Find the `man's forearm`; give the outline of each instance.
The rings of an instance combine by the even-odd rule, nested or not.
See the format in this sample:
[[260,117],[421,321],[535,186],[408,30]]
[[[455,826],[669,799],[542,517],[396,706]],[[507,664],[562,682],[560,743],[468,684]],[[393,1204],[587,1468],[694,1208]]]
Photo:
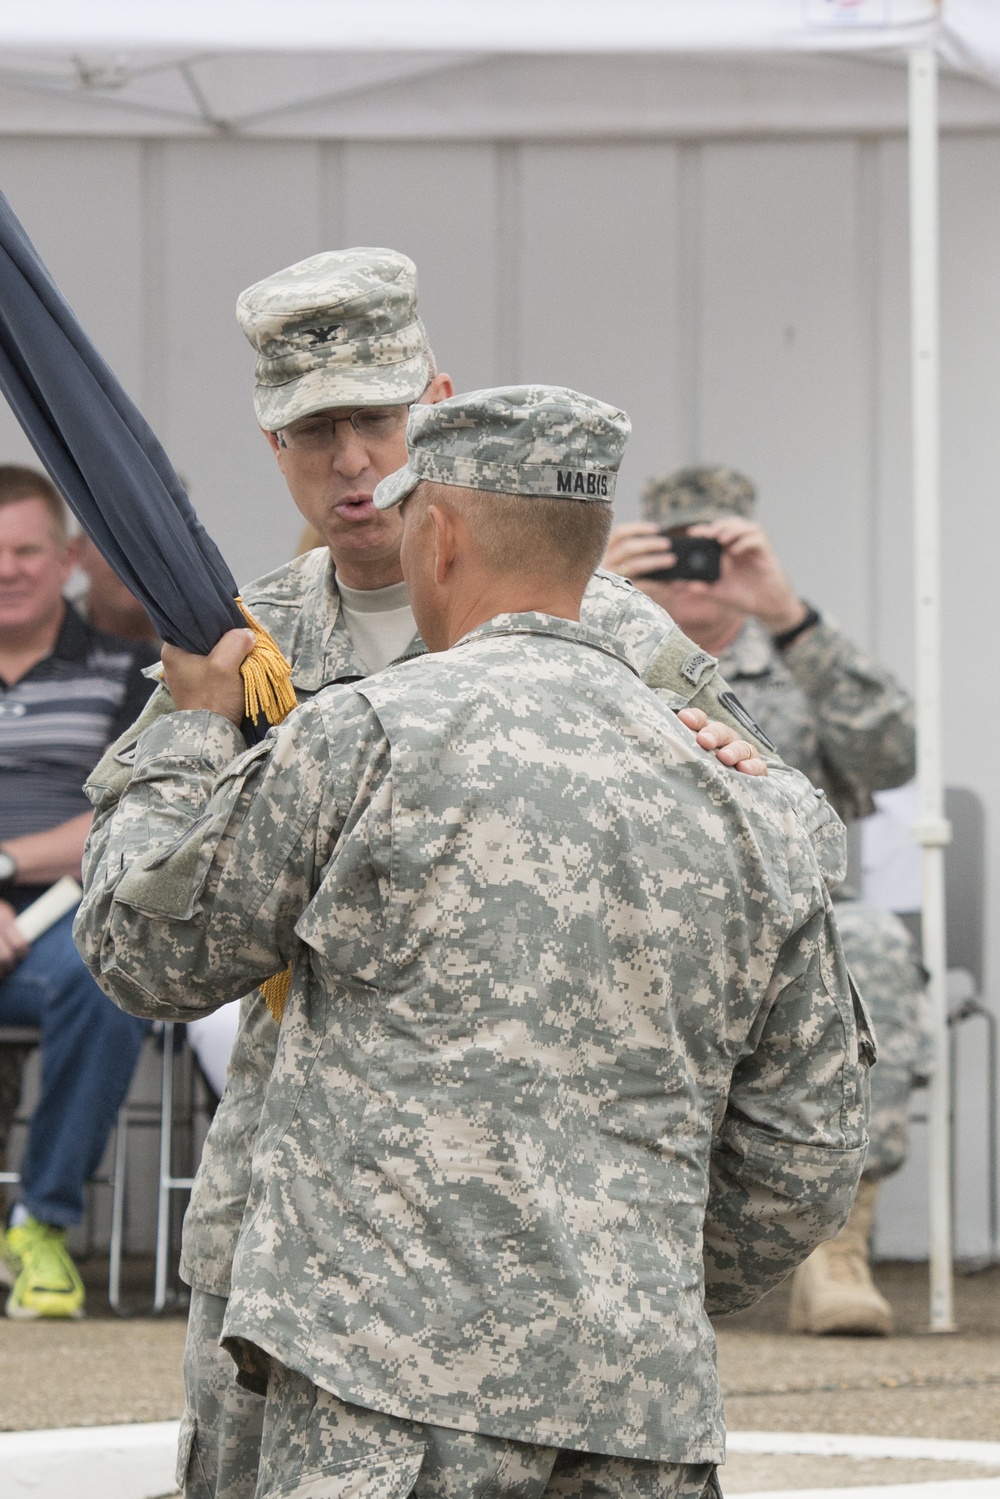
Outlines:
[[79,879],[84,848],[93,817],[90,811],[40,833],[27,835],[4,841],[0,847],[14,858],[17,866],[15,884],[22,886],[48,885],[67,875]]
[[819,747],[824,759],[837,773],[866,793],[901,785],[915,774],[915,736],[913,703],[908,693],[890,672],[852,642],[838,627],[823,621],[787,649],[782,660],[808,698],[815,716]]
[[[242,736],[226,718],[204,710],[171,714],[146,728],[139,742],[132,779],[109,821],[102,810],[87,859],[87,879],[74,930],[77,947],[100,986],[124,1009],[154,1018],[188,1018],[213,1010],[284,968],[295,945],[294,926],[310,898],[313,838],[305,829],[313,810],[306,802],[298,762],[290,768],[280,759],[283,740],[271,739],[239,756]],[[323,784],[322,740],[306,754],[318,792]],[[281,805],[276,823],[273,817],[275,793]],[[275,759],[279,761],[272,779],[266,773]]]

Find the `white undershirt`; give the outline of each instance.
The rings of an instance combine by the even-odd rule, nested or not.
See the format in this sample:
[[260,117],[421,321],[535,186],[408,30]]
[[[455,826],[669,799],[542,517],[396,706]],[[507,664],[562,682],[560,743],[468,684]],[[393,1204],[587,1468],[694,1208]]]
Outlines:
[[409,605],[405,582],[374,590],[358,590],[345,586],[338,577],[336,584],[340,597],[345,622],[357,654],[371,673],[382,670],[404,653],[418,631]]

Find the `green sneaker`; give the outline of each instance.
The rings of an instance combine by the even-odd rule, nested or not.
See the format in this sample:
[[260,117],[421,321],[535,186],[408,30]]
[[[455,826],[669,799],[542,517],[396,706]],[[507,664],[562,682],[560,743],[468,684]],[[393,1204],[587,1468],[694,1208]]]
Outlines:
[[7,1231],[0,1231],[0,1286],[12,1287],[20,1268],[20,1260],[13,1258],[13,1250],[7,1248]]
[[85,1290],[77,1269],[65,1246],[65,1230],[49,1226],[29,1217],[24,1223],[6,1230],[3,1256],[18,1272],[6,1304],[6,1317],[16,1320],[34,1320],[44,1318],[81,1318],[84,1314]]

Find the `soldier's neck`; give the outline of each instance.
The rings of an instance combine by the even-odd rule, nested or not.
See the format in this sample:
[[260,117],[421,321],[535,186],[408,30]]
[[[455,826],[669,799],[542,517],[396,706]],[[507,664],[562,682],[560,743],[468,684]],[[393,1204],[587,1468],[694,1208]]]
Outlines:
[[449,648],[474,629],[501,614],[537,612],[575,621],[579,621],[583,590],[578,584],[490,578],[458,593],[450,600],[444,631]]

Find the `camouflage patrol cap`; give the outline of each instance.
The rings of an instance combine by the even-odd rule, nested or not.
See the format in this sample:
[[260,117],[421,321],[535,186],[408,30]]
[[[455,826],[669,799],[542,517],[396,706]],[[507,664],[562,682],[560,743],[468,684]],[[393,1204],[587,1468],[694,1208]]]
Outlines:
[[374,493],[374,506],[385,510],[402,502],[422,480],[504,494],[612,502],[617,473],[632,424],[625,412],[567,388],[530,385],[484,390],[458,396],[434,405],[413,406],[407,431],[408,465],[381,481]]
[[412,403],[420,397],[432,376],[427,334],[416,312],[416,267],[408,257],[391,249],[365,247],[319,253],[261,280],[240,293],[236,315],[247,338],[257,351],[254,398],[258,421],[266,431],[275,431],[308,414],[331,407]]
[[648,481],[641,497],[644,518],[665,525],[681,526],[716,520],[726,516],[750,517],[753,513],[756,497],[755,487],[748,478],[735,470],[720,466],[700,466],[679,469]]

